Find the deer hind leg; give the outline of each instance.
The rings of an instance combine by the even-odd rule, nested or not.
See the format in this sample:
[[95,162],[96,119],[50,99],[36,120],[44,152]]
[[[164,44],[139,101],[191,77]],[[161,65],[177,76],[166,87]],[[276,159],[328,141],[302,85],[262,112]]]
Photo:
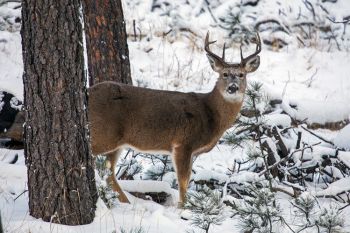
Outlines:
[[186,194],[191,174],[192,166],[192,157],[190,152],[183,150],[176,149],[174,154],[174,158],[173,160],[175,164],[175,168],[176,170],[179,189],[179,200],[178,207],[181,208],[183,207],[186,200]]
[[109,153],[105,155],[107,160],[107,166],[110,170],[111,174],[110,175],[107,179],[107,181],[111,186],[113,190],[114,191],[119,193],[119,197],[118,198],[120,202],[126,203],[130,203],[128,199],[118,183],[116,178],[115,171],[115,167],[118,160],[119,156],[121,152],[121,148],[117,150]]

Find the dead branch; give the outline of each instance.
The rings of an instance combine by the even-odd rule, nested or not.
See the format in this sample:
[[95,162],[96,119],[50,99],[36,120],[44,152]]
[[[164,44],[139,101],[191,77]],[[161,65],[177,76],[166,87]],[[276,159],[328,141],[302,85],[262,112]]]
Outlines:
[[278,131],[276,126],[272,128],[272,132],[271,132],[273,136],[277,141],[277,145],[278,145],[280,149],[282,154],[281,158],[283,158],[287,156],[288,156],[288,150],[282,138],[282,137]]
[[335,146],[334,143],[326,139],[321,136],[318,135],[310,130],[303,126],[300,127],[314,136],[327,143],[333,146]]
[[295,150],[289,154],[289,155],[273,164],[274,165],[269,166],[268,169],[266,169],[260,172],[259,175],[260,176],[264,175],[267,172],[272,169],[276,167],[283,162],[284,162],[291,158],[295,153],[304,151],[304,150],[312,148],[312,147],[320,144],[322,142],[319,142],[308,146],[306,146],[300,149]]

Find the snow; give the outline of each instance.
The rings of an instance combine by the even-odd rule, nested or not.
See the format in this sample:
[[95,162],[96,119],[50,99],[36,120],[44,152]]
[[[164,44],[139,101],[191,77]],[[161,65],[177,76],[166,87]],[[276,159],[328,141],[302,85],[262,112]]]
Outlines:
[[347,152],[339,151],[338,157],[349,169],[350,167],[350,152]]
[[334,182],[329,185],[326,189],[319,191],[314,192],[311,194],[318,196],[327,196],[332,195],[330,196],[335,196],[344,192],[349,191],[350,191],[350,177],[347,177],[340,180]]
[[15,95],[18,99],[23,100],[23,86],[22,82],[23,66],[22,61],[21,38],[19,33],[12,33],[4,31],[0,31],[0,40],[5,40],[8,42],[4,43],[0,42],[0,71],[1,69],[0,82],[1,86],[0,90],[9,92]]
[[345,150],[350,150],[350,125],[348,125],[341,129],[337,135],[334,139],[334,143],[338,148],[347,149]]
[[[166,232],[173,233],[184,232],[188,224],[179,224],[181,222],[177,211],[165,211],[164,207],[153,203],[150,201],[145,201],[137,206],[132,207],[131,205],[121,205],[112,210],[107,209],[102,201],[98,200],[95,220],[90,224],[78,226],[68,226],[51,223],[46,223],[41,220],[37,220],[29,216],[27,211],[27,195],[25,194],[19,198],[14,202],[10,199],[6,209],[2,208],[3,217],[10,216],[10,219],[4,218],[3,219],[4,228],[5,232],[25,233],[30,232],[65,232],[69,233],[84,232],[118,232],[121,227],[124,229],[130,229],[141,226],[149,232],[162,232],[162,230],[166,228]],[[6,212],[8,207],[13,207],[14,209],[9,213]],[[8,224],[10,220],[12,224]]]
[[264,177],[259,175],[258,173],[246,171],[242,171],[242,172],[235,174],[232,176],[230,178],[228,182],[228,183],[232,183],[243,184],[247,182],[256,182],[264,180]]
[[169,183],[161,181],[145,180],[121,180],[117,182],[121,185],[121,186],[123,190],[130,192],[139,192],[143,193],[154,192],[161,193],[159,192],[164,192],[169,194],[173,194],[174,191],[170,187]]
[[350,111],[350,106],[348,103],[350,96],[349,90],[350,84],[347,79],[350,68],[348,65],[350,58],[349,53],[341,52],[328,53],[309,49],[299,49],[285,53],[276,53],[269,51],[265,51],[266,56],[262,56],[261,66],[259,69],[259,75],[263,78],[267,94],[272,93],[271,99],[276,98],[283,99],[286,105],[290,103],[297,105],[297,109],[284,109],[293,117],[299,120],[307,119],[307,123],[318,123],[323,124],[327,122],[334,122],[349,119]]
[[196,170],[196,172],[192,177],[195,182],[202,181],[208,181],[215,180],[219,182],[217,183],[225,183],[227,179],[227,176],[224,174],[218,172],[212,171],[206,169],[202,169],[200,170]]
[[325,171],[329,173],[332,177],[330,178],[335,179],[333,178],[338,179],[344,178],[344,176],[341,171],[337,168],[333,166],[326,166],[324,170]]
[[285,114],[270,114],[265,116],[264,117],[264,122],[266,125],[273,126],[280,126],[284,128],[292,126],[291,125],[291,120],[290,116],[289,116]]

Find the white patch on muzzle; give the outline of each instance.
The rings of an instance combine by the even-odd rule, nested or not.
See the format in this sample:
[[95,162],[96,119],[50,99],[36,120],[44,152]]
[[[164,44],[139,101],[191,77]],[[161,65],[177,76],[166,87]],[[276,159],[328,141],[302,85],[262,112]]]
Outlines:
[[226,92],[222,93],[221,93],[225,100],[229,102],[242,102],[244,97],[244,94],[240,92],[237,92],[233,94],[230,94]]

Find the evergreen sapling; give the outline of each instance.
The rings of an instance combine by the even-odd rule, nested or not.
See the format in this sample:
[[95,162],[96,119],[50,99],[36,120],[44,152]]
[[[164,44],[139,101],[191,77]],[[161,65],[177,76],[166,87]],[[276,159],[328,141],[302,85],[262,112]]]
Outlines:
[[189,191],[187,194],[187,201],[185,205],[185,208],[190,210],[193,214],[190,220],[191,224],[201,229],[206,233],[208,233],[211,226],[214,225],[221,225],[226,218],[225,213],[225,206],[222,201],[221,194],[217,190],[213,190],[209,189],[205,184],[200,191]]

